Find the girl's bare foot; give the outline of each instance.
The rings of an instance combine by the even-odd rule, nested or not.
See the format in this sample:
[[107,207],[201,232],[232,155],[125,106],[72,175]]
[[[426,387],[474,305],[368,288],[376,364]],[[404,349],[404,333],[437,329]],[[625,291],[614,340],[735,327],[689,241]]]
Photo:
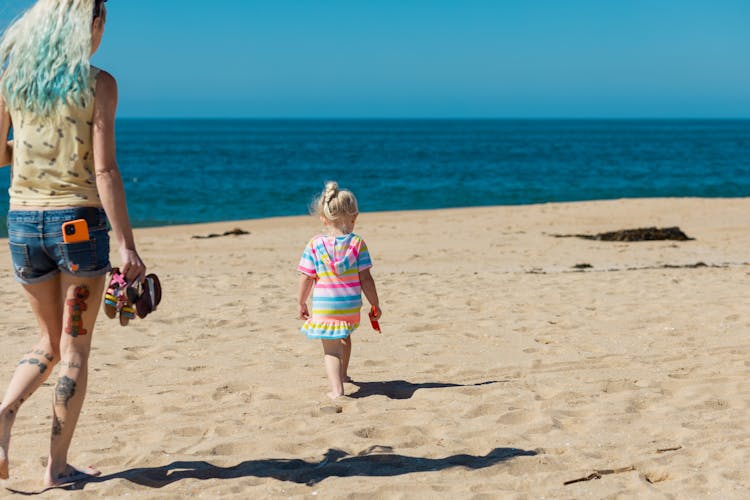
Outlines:
[[338,394],[333,392],[328,392],[327,395],[331,400],[335,400],[343,396],[343,393]]
[[352,383],[353,381],[353,379],[349,376],[344,376],[342,379],[343,382],[346,383]]
[[93,478],[101,475],[101,471],[91,466],[82,468],[77,468],[67,463],[65,470],[61,473],[53,474],[48,466],[45,478],[45,487],[56,486],[78,482]]

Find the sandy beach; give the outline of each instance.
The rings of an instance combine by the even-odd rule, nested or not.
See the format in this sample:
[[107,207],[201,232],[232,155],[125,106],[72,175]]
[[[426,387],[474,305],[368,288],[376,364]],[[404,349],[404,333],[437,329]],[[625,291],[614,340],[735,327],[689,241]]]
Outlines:
[[[101,314],[97,322],[88,393],[71,451],[73,463],[100,467],[103,477],[79,486],[74,498],[313,498],[746,498],[750,489],[750,316],[748,312],[750,276],[750,199],[639,199],[595,202],[361,214],[356,230],[368,243],[383,311],[381,336],[364,323],[355,334],[348,396],[333,404],[324,396],[327,389],[321,346],[298,333],[295,268],[305,243],[320,227],[310,216],[136,230],[139,251],[164,286],[164,301],[156,313],[125,327]],[[20,411],[11,443],[11,479],[0,483],[0,496],[40,491],[50,429],[51,378]],[[17,362],[36,338],[35,320],[11,275],[7,242],[0,240],[0,328],[4,337],[0,366],[0,390],[4,389]],[[648,226],[679,226],[692,241],[615,242],[553,237],[557,234],[587,234]],[[201,239],[193,238],[236,228],[250,234]],[[51,491],[43,496],[72,498],[68,492]]]

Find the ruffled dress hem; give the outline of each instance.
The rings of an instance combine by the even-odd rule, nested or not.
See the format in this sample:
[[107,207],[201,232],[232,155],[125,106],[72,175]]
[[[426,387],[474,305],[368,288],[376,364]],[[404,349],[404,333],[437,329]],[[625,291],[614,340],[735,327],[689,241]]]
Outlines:
[[352,323],[344,321],[334,320],[315,321],[311,319],[305,322],[301,328],[301,332],[305,334],[309,339],[327,339],[332,340],[348,338],[359,326],[359,323]]

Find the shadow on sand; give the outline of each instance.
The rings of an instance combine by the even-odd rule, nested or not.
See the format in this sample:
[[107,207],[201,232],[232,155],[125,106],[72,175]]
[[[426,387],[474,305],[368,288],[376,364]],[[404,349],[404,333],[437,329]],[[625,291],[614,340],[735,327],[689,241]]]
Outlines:
[[402,380],[393,380],[395,381],[373,382],[363,382],[353,381],[352,384],[358,387],[357,391],[346,396],[353,398],[363,398],[378,395],[384,395],[391,399],[410,399],[418,389],[448,388],[455,387],[474,387],[500,383],[506,381],[489,381],[472,384],[434,383],[413,383]]
[[312,486],[326,479],[336,477],[389,477],[421,472],[437,472],[456,467],[463,467],[471,469],[483,469],[509,460],[515,457],[537,455],[536,451],[513,448],[496,448],[484,456],[461,454],[437,459],[414,457],[391,453],[392,447],[374,446],[354,457],[341,450],[329,449],[320,461],[314,462],[298,459],[271,459],[249,460],[231,467],[220,467],[204,461],[179,461],[160,467],[132,468],[118,473],[93,478],[73,484],[36,491],[21,491],[8,488],[10,492],[22,495],[36,495],[52,489],[81,490],[89,484],[100,483],[117,479],[123,479],[142,486],[153,488],[161,488],[185,479],[207,480],[212,479],[231,479],[247,477],[270,478]]

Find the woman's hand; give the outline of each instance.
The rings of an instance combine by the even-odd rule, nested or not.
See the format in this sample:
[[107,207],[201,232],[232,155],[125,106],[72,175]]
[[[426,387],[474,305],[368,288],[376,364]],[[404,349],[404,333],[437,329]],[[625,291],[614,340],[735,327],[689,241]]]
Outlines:
[[145,278],[146,272],[146,267],[135,250],[121,248],[120,253],[121,263],[120,270],[128,283],[142,282]]

